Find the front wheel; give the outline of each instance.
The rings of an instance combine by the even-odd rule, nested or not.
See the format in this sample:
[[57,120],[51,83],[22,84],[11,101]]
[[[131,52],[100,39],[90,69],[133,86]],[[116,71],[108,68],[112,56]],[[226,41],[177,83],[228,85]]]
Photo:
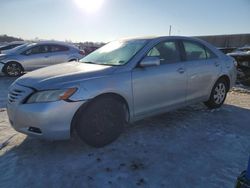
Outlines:
[[210,95],[210,96],[209,100],[204,103],[206,106],[212,109],[221,107],[223,104],[226,98],[228,90],[227,82],[223,79],[219,79],[215,84]]
[[9,62],[11,63],[7,63],[3,68],[3,72],[7,75],[12,77],[19,76],[22,74],[23,70],[22,66],[18,63],[16,62]]
[[112,142],[119,137],[120,133],[121,134],[126,123],[126,106],[120,101],[115,98],[110,97],[106,96],[102,97],[96,99],[86,106],[86,108],[80,111],[77,118],[75,130],[78,135],[83,141],[89,145],[96,147],[102,147]]

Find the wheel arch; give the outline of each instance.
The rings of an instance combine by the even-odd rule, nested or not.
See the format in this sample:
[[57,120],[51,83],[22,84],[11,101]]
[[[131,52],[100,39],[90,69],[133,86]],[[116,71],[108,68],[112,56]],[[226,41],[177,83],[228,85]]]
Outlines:
[[67,61],[70,62],[77,61],[77,58],[71,58]]
[[10,60],[12,61],[7,61],[4,65],[2,69],[2,73],[3,71],[5,74],[5,69],[7,65],[11,63],[15,63],[19,64],[23,72],[24,70],[24,68],[21,63],[15,60]]
[[126,116],[126,121],[129,122],[130,120],[130,110],[131,110],[127,101],[123,96],[117,93],[111,92],[107,92],[98,95],[88,101],[81,106],[79,108],[75,113],[72,119],[70,129],[71,135],[72,135],[79,114],[83,112],[91,103],[92,102],[98,98],[98,99],[102,97],[110,97],[114,98],[119,101],[125,104],[127,113]]
[[229,91],[231,82],[229,76],[225,74],[222,75],[218,78],[216,82],[221,79],[224,79],[222,80],[226,81],[227,87],[227,91]]

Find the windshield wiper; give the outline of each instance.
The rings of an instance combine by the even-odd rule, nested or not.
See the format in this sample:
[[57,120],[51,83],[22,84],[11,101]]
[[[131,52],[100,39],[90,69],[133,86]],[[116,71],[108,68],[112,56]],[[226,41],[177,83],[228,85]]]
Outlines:
[[113,66],[121,66],[117,64],[107,63],[94,62],[88,61],[79,61],[82,63],[93,64],[100,65]]
[[79,61],[82,63],[93,64],[97,64],[97,63],[89,61]]

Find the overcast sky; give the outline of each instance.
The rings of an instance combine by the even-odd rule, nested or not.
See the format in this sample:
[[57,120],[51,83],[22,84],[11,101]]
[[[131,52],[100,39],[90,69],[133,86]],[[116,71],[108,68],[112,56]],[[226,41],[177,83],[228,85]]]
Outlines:
[[80,3],[75,0],[0,0],[0,34],[6,34],[20,37],[26,39],[33,39],[36,37],[43,39],[70,40],[75,41],[101,41],[106,42],[121,37],[157,35],[168,35],[170,25],[172,25],[172,35],[185,35],[189,36],[227,34],[250,33],[250,0],[105,0],[97,7],[99,0],[78,0]]

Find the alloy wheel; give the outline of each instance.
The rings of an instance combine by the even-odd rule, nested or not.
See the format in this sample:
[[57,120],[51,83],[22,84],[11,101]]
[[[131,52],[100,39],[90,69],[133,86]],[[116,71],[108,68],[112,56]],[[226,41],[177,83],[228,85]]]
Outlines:
[[20,66],[16,63],[12,63],[10,64],[6,67],[6,71],[9,76],[16,76],[20,75],[22,70],[21,70]]
[[214,92],[214,100],[216,104],[220,104],[224,101],[226,94],[226,87],[224,83],[219,83],[215,89]]

